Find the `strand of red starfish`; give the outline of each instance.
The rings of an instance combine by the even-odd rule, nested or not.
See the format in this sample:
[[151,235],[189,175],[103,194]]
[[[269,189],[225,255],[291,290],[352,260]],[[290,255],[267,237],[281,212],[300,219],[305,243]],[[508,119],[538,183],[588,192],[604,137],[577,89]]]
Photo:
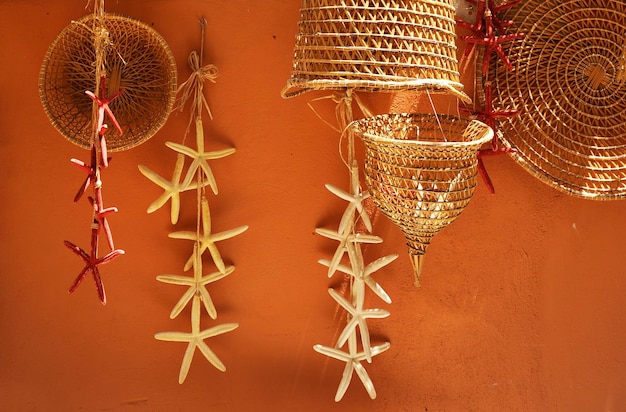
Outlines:
[[[108,104],[123,92],[123,89],[108,97],[106,95],[105,78],[101,78],[100,98],[90,91],[84,92],[98,105],[97,116],[97,143],[92,144],[90,164],[71,158],[72,163],[88,174],[74,198],[75,203],[79,200],[90,186],[93,188],[93,197],[89,196],[88,199],[93,209],[94,214],[91,232],[91,248],[89,253],[69,241],[64,241],[64,245],[84,260],[85,265],[71,286],[68,292],[73,293],[80,284],[88,272],[92,272],[99,298],[102,304],[106,304],[106,296],[98,267],[125,253],[122,249],[115,249],[112,235],[108,221],[107,216],[118,211],[116,207],[104,207],[102,192],[101,170],[108,166],[109,161],[105,136],[108,127],[104,122],[107,115],[120,134],[123,131]],[[98,258],[98,246],[101,229],[104,233],[111,251],[103,257]]]

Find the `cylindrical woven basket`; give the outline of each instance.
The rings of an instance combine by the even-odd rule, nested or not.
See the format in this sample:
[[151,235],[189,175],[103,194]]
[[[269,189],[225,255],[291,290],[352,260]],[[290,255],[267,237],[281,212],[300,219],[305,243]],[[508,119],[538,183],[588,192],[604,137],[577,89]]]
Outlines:
[[401,229],[405,236],[414,267],[417,285],[423,261],[423,256],[434,235],[457,218],[470,201],[477,183],[477,149],[493,138],[493,130],[482,122],[449,116],[404,113],[380,115],[364,119],[355,123],[355,133],[361,136],[366,148],[365,168],[366,182],[375,203],[384,214]]
[[464,92],[459,76],[455,40],[455,8],[452,0],[303,0],[297,32],[292,75],[282,93],[285,98],[296,96],[307,91],[351,88],[357,91],[369,91],[427,90],[434,93],[450,93],[469,103],[469,98]]
[[45,111],[55,128],[70,141],[84,148],[90,148],[94,137],[92,124],[93,102],[84,92],[91,91],[100,97],[100,90],[95,90],[96,80],[94,34],[96,20],[102,23],[108,35],[108,45],[105,56],[106,83],[108,87],[107,96],[111,96],[121,88],[125,91],[110,103],[110,107],[123,131],[121,136],[110,124],[106,136],[108,149],[113,151],[131,148],[150,138],[162,127],[174,105],[177,87],[177,74],[175,60],[167,44],[160,34],[146,24],[130,18],[105,13],[103,18],[97,19],[89,15],[71,23],[57,37],[49,48],[40,71],[39,87],[40,95]]
[[500,121],[501,139],[505,145],[516,149],[513,158],[529,172],[545,183],[565,193],[588,199],[601,200],[624,199],[626,195],[626,2],[614,0],[526,0],[520,5],[505,12],[501,18],[515,21],[515,30],[526,34],[524,39],[503,44],[505,53],[509,56],[514,66],[511,72],[496,57],[492,60],[487,80],[492,82],[494,98],[493,106],[496,110],[517,109],[520,115]]

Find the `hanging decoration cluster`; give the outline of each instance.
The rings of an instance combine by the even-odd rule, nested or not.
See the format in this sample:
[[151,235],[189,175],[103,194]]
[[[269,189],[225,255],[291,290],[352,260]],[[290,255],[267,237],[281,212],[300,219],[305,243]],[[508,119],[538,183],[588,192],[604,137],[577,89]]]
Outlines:
[[[89,272],[96,283],[98,297],[103,305],[107,302],[99,266],[110,262],[126,252],[115,248],[108,217],[119,210],[115,207],[104,207],[102,171],[109,166],[108,152],[132,148],[150,138],[164,124],[174,103],[176,83],[176,67],[172,54],[162,37],[150,27],[133,19],[104,13],[104,0],[95,3],[93,14],[73,22],[62,31],[48,49],[40,73],[39,86],[40,96],[46,112],[54,127],[71,142],[90,151],[90,161],[86,162],[73,158],[70,162],[87,174],[73,201],[78,202],[89,189],[92,193],[86,197],[92,210],[90,244],[88,251],[67,240],[63,244],[83,260],[84,266],[69,289],[70,293],[74,292]],[[102,234],[110,251],[101,257],[99,247]]]
[[[238,323],[224,323],[202,330],[201,325],[202,308],[211,319],[217,319],[217,310],[206,286],[233,273],[236,267],[226,265],[217,247],[217,242],[229,239],[246,231],[249,226],[242,226],[221,232],[213,232],[207,190],[208,186],[215,195],[219,193],[216,180],[208,161],[223,158],[234,153],[234,148],[211,151],[206,151],[202,114],[204,109],[212,120],[212,116],[203,92],[204,81],[215,82],[218,72],[215,65],[202,66],[202,58],[206,20],[201,19],[202,44],[200,55],[194,51],[189,55],[188,62],[193,74],[178,88],[179,98],[178,106],[182,111],[187,101],[191,101],[190,121],[184,135],[182,144],[167,141],[166,146],[176,153],[177,157],[171,182],[162,177],[144,165],[139,165],[139,169],[148,179],[162,188],[163,192],[148,208],[148,213],[154,212],[170,201],[170,220],[173,225],[178,223],[180,211],[180,193],[190,190],[196,190],[197,217],[195,230],[171,232],[169,238],[187,240],[193,242],[192,253],[183,266],[183,271],[193,270],[192,276],[166,274],[158,276],[157,280],[166,284],[185,286],[187,289],[171,311],[170,318],[174,319],[191,303],[191,332],[162,332],[155,335],[158,340],[187,343],[187,348],[185,352],[179,374],[179,383],[183,383],[187,376],[196,348],[200,351],[211,364],[220,371],[225,371],[226,367],[204,341],[208,338],[232,331],[238,327]],[[195,126],[196,148],[184,145],[185,139],[193,123]],[[210,257],[217,270],[206,274],[205,257]],[[191,162],[182,178],[185,161],[188,157]]]
[[[370,275],[396,259],[397,255],[386,256],[365,265],[363,245],[382,242],[381,238],[372,234],[372,224],[366,205],[371,201],[405,232],[411,256],[422,255],[433,234],[456,217],[470,198],[476,182],[476,149],[491,139],[490,128],[476,121],[468,134],[458,127],[469,125],[469,121],[453,120],[451,129],[442,128],[429,133],[420,133],[423,124],[409,114],[373,116],[358,97],[357,92],[411,91],[428,94],[446,94],[470,104],[470,99],[463,91],[458,70],[455,40],[455,8],[452,0],[407,1],[395,0],[362,1],[356,0],[302,0],[294,54],[292,75],[282,93],[283,98],[294,97],[313,90],[335,91],[331,95],[320,99],[332,99],[336,104],[337,130],[347,142],[348,191],[326,184],[329,191],[349,203],[336,230],[317,228],[316,233],[340,243],[331,259],[320,260],[331,277],[337,270],[346,274],[346,296],[330,288],[329,294],[347,314],[347,320],[334,346],[315,345],[315,351],[347,363],[335,397],[336,402],[342,399],[355,371],[372,399],[376,397],[374,385],[362,363],[389,349],[390,342],[372,346],[366,320],[388,317],[390,313],[385,309],[365,308],[365,293],[368,288],[385,303],[391,303],[390,297]],[[355,145],[355,135],[361,135],[366,145],[365,175],[369,190],[362,189]],[[425,138],[426,152],[442,152],[422,161],[413,163],[421,153],[416,146]],[[352,107],[354,102],[366,118],[355,122]],[[422,265],[421,259],[413,257],[416,278]],[[413,235],[419,225],[428,235]],[[442,124],[434,114],[428,124]],[[383,176],[394,175],[393,181],[382,182]],[[442,159],[447,154],[455,154],[454,159]],[[375,158],[378,151],[385,152],[381,158]],[[443,224],[433,225],[432,220]]]
[[[517,0],[496,4],[495,0],[466,0],[475,7],[475,20],[473,24],[457,18],[457,26],[469,30],[472,34],[459,36],[459,38],[467,43],[463,58],[469,58],[476,55],[478,76],[485,76],[485,81],[479,83],[483,85],[484,109],[472,109],[460,108],[492,127],[494,134],[490,147],[479,150],[479,158],[478,169],[482,179],[490,193],[495,194],[495,188],[484,164],[484,157],[513,153],[515,149],[501,146],[498,141],[497,124],[498,119],[506,119],[518,115],[517,109],[498,110],[494,109],[492,85],[488,75],[489,66],[495,57],[501,61],[505,68],[509,71],[513,70],[513,66],[503,47],[507,44],[525,38],[525,33],[508,33],[509,28],[514,25],[514,20],[502,20],[499,15],[505,11],[521,4],[523,0]],[[476,53],[475,46],[482,48]]]

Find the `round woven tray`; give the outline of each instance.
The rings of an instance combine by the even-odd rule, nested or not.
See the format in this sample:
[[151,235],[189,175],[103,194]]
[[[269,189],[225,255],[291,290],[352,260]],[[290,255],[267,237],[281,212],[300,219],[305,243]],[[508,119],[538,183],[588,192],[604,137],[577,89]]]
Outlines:
[[455,40],[455,8],[452,0],[303,0],[301,9],[295,48],[292,75],[282,93],[285,98],[296,96],[311,90],[320,90],[352,88],[357,91],[427,90],[434,93],[451,93],[468,102],[469,98],[464,92],[459,77]]
[[519,109],[519,115],[500,122],[501,138],[504,144],[517,150],[513,157],[529,172],[551,186],[569,194],[589,199],[606,200],[623,198],[626,194],[626,5],[624,1],[601,0],[525,0],[521,5],[507,11],[501,18],[515,20],[515,30],[526,34],[525,39],[505,44],[504,51],[514,64],[514,70],[508,71],[498,58],[493,57],[488,75],[494,91],[494,108],[499,109]]
[[[125,91],[111,102],[110,107],[123,131],[121,136],[111,125],[109,119],[104,120],[110,125],[106,135],[108,149],[112,151],[127,149],[137,145],[152,137],[166,121],[174,103],[177,86],[177,74],[175,60],[165,40],[151,27],[134,19],[105,13],[102,20],[109,36],[109,43],[105,57],[107,96],[111,96],[121,88]],[[93,112],[92,100],[84,93],[88,90],[100,95],[96,88],[94,33],[94,15],[88,15],[70,24],[59,34],[49,48],[40,71],[39,87],[40,95],[45,111],[55,128],[72,142],[84,148],[91,148],[93,136],[92,118]]]
[[488,126],[480,122],[449,116],[422,114],[386,114],[364,119],[355,123],[355,133],[361,137],[366,147],[365,168],[366,181],[374,202],[383,213],[402,230],[407,240],[410,255],[419,256],[413,261],[418,278],[421,265],[420,256],[424,254],[433,236],[458,217],[470,201],[477,183],[477,150],[485,143],[491,141],[494,132]]

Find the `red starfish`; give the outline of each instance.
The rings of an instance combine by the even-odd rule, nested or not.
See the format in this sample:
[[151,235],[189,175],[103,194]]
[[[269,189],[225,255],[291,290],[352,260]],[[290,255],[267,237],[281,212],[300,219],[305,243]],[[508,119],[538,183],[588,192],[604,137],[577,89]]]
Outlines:
[[99,298],[102,304],[106,304],[106,297],[103,284],[99,272],[98,266],[109,262],[118,256],[126,253],[120,249],[115,250],[100,258],[97,257],[99,224],[95,221],[92,227],[91,244],[91,252],[89,254],[69,241],[64,241],[65,246],[72,250],[76,254],[84,260],[85,266],[69,289],[69,293],[73,293],[84,279],[88,271],[91,271],[95,282]]
[[484,9],[485,33],[476,33],[471,35],[459,37],[463,40],[471,44],[485,45],[485,50],[483,60],[482,74],[486,75],[488,71],[489,63],[492,53],[495,52],[501,59],[507,68],[507,69],[512,70],[512,65],[502,48],[502,43],[523,38],[526,34],[520,33],[496,35],[494,31],[494,26],[492,18],[492,13],[489,8]]
[[98,180],[98,177],[96,171],[97,169],[101,169],[107,166],[111,158],[106,158],[106,162],[101,161],[99,166],[97,160],[97,155],[95,146],[92,146],[91,153],[91,163],[90,165],[80,160],[74,158],[70,159],[71,163],[87,173],[87,176],[78,191],[74,198],[74,202],[77,202],[82,196],[90,185]]
[[84,91],[98,106],[98,123],[97,128],[99,135],[103,128],[104,122],[105,112],[110,119],[120,135],[122,134],[122,130],[114,115],[109,107],[109,103],[121,94],[125,90],[121,89],[109,97],[103,97],[106,96],[105,78],[103,76],[101,79],[101,97],[96,96],[93,92],[89,91]]
[[[475,37],[483,37],[485,33],[484,28],[484,23],[483,19],[485,8],[485,2],[481,0],[468,0],[477,6],[475,23],[471,24],[461,19],[456,19],[457,26],[468,29],[473,33],[472,36]],[[474,43],[469,43],[466,47],[464,53],[465,57],[469,56],[474,47]]]

